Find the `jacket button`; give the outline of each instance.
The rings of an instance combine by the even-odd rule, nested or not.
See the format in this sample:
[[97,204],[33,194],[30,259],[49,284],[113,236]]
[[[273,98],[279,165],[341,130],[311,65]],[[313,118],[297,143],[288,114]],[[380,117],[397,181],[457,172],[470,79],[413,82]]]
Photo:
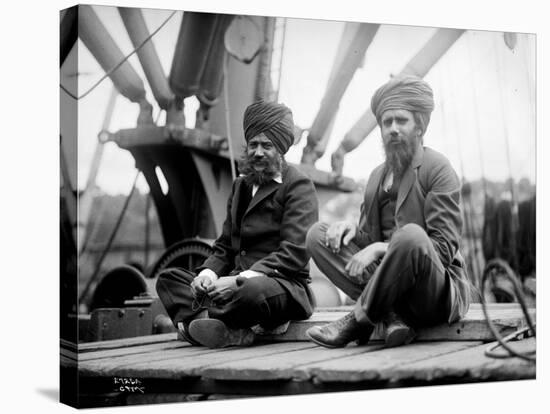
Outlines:
[[241,256],[245,256],[246,255],[246,251],[244,250],[243,250],[240,252]]

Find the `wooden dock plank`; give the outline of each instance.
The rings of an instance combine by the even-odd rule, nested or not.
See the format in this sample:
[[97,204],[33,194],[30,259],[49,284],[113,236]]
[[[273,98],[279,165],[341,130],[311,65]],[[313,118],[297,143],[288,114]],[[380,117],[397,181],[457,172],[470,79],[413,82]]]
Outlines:
[[[463,320],[451,325],[444,324],[427,329],[419,330],[416,341],[458,340],[480,340],[489,341],[494,339],[487,326],[480,304],[472,304],[468,313]],[[325,324],[342,317],[346,312],[352,311],[352,306],[333,308],[321,308],[313,314],[311,318],[305,321],[293,321],[290,325],[288,331],[284,335],[263,336],[263,340],[284,342],[289,341],[307,341],[306,331],[310,326]],[[111,349],[124,348],[171,341],[176,339],[176,333],[165,334],[78,344],[77,348],[79,353]],[[501,331],[503,335],[526,325],[522,311],[518,304],[489,304],[489,313]],[[76,344],[61,342],[61,346],[66,349],[76,349]],[[373,340],[380,339],[379,335],[375,334]],[[534,318],[535,309],[529,310]]]
[[[488,309],[521,309],[520,303],[515,302],[510,303],[491,303],[487,304]],[[331,312],[335,311],[344,312],[351,312],[355,306],[351,305],[345,305],[347,306],[327,307],[317,307],[315,311],[324,312]],[[481,311],[482,307],[481,303],[471,303],[468,311],[477,311],[477,310]]]
[[80,343],[78,346],[78,352],[88,352],[100,350],[120,348],[143,345],[151,343],[156,343],[170,341],[176,339],[177,335],[174,331],[174,333],[161,334],[128,338],[121,339],[100,341],[84,343]]
[[[107,377],[120,376],[144,379],[176,380],[179,385],[199,380],[198,387],[211,386],[221,379],[224,384],[236,384],[240,381],[255,381],[259,384],[277,380],[306,384],[313,389],[318,386],[341,386],[357,387],[367,383],[405,381],[443,381],[451,377],[460,382],[493,379],[535,378],[535,365],[517,359],[507,360],[486,358],[483,351],[490,345],[482,342],[493,339],[480,306],[472,306],[466,318],[460,322],[419,331],[416,343],[398,348],[384,349],[379,341],[366,346],[351,345],[341,349],[326,349],[309,342],[304,332],[311,326],[327,323],[341,317],[352,308],[323,309],[315,313],[310,320],[292,323],[285,335],[259,337],[259,344],[252,347],[240,348],[211,349],[193,346],[176,340],[176,333],[89,343],[77,345],[61,341],[61,365],[73,365],[78,357],[80,375],[91,377]],[[515,304],[493,304],[488,311],[503,335],[527,325],[520,307]],[[535,345],[533,340],[512,343],[526,349]]]
[[172,341],[155,343],[138,346],[111,349],[87,352],[79,354],[77,359],[81,362],[97,359],[108,358],[141,354],[141,358],[147,358],[148,354],[157,353],[157,352],[161,353],[173,349],[186,348],[191,346],[189,343],[181,341],[174,340]]
[[193,377],[202,376],[202,371],[209,366],[225,362],[246,359],[252,359],[273,354],[281,354],[283,359],[286,352],[315,347],[310,343],[277,343],[261,346],[238,348],[228,348],[213,350],[202,347],[191,347],[155,353],[145,360],[141,357],[141,361],[136,360],[136,356],[114,358],[108,359],[88,361],[80,364],[81,372],[87,375],[116,376],[128,376],[140,378],[155,378],[178,379],[184,377]]
[[73,360],[76,361],[78,360],[78,353],[70,349],[60,348],[60,355],[62,356]]
[[129,366],[137,366],[145,362],[146,364],[167,361],[172,361],[179,358],[192,358],[198,355],[220,352],[220,350],[210,349],[203,347],[199,347],[186,346],[180,348],[164,350],[145,354],[141,353],[135,354],[124,354],[114,357],[98,358],[86,361],[79,362],[82,371],[87,374],[96,373],[92,375],[111,375],[110,372]]
[[[428,360],[405,363],[393,369],[392,375],[401,378],[411,378],[429,381],[442,378],[457,377],[469,377],[481,380],[496,379],[517,379],[536,378],[536,364],[516,357],[503,359],[487,357],[483,352],[492,344],[485,344],[462,350],[452,354],[442,355]],[[536,343],[535,337],[508,343],[511,347],[519,352],[523,352],[535,349]]]
[[205,369],[201,372],[203,377],[221,380],[286,380],[290,379],[305,380],[309,379],[309,374],[304,371],[298,371],[300,375],[296,375],[296,367],[305,364],[330,360],[335,360],[339,358],[351,356],[382,348],[382,343],[377,345],[361,346],[349,346],[345,348],[333,349],[328,349],[317,346],[316,347],[288,352],[283,355],[277,354],[260,357],[221,363]]
[[439,355],[453,354],[460,350],[477,346],[481,343],[477,341],[457,341],[453,342],[435,342],[415,343],[405,346],[393,348],[380,348],[349,357],[307,364],[297,368],[295,375],[299,377],[312,377],[315,381],[324,382],[354,382],[387,379],[381,374],[390,372],[404,363],[410,363],[416,361],[429,360]]
[[66,340],[62,338],[60,338],[60,348],[70,350],[76,352],[78,351],[78,345],[74,342]]
[[[485,341],[491,341],[495,339],[487,324],[480,306],[472,306],[465,318],[453,324],[443,324],[425,329],[419,329],[415,341],[474,341],[478,340]],[[313,326],[325,324],[343,317],[347,312],[334,311],[325,311],[315,312],[310,319],[303,321],[293,321],[284,335],[267,335],[263,337],[267,341],[308,341],[306,330]],[[523,312],[518,305],[510,306],[490,306],[489,314],[501,335],[505,336],[527,325]],[[380,332],[375,332],[372,337],[373,341],[382,339]],[[531,308],[530,313],[533,318],[535,317],[535,310]]]

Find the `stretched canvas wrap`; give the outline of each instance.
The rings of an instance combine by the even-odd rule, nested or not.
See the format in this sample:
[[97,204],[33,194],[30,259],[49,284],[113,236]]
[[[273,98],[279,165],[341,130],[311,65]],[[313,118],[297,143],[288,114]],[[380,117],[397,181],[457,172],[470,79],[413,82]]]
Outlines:
[[[61,297],[61,402],[79,408],[212,400],[510,380],[536,379],[535,332],[535,195],[535,34],[273,17],[104,6],[79,5],[60,11]],[[294,227],[309,264],[304,291],[310,292],[313,314],[268,329],[259,322],[252,326],[224,327],[247,337],[234,343],[210,331],[210,343],[186,325],[178,326],[172,302],[159,298],[157,279],[168,269],[183,269],[190,275],[219,249],[216,241],[233,212],[228,208],[247,148],[242,120],[247,107],[257,101],[284,103],[293,113],[292,144],[281,163],[314,185],[318,220],[330,224],[341,222],[365,223],[365,192],[371,191],[369,179],[387,159],[380,124],[371,107],[371,98],[380,85],[407,74],[425,80],[433,92],[434,109],[421,141],[424,155],[439,153],[456,176],[457,188],[452,203],[437,206],[444,217],[456,206],[457,244],[441,239],[445,223],[429,217],[416,222],[434,246],[447,245],[469,279],[468,310],[457,320],[438,315],[438,323],[420,324],[406,319],[408,337],[390,342],[391,324],[385,320],[372,321],[373,333],[362,342],[358,336],[330,348],[312,339],[312,327],[330,324],[338,330],[366,306],[358,294],[382,273],[383,253],[373,267],[353,279],[348,268],[341,272],[353,289],[334,284],[335,275],[322,271],[323,266],[304,246],[309,225],[288,219],[280,227],[281,242],[265,255],[287,248],[286,226]],[[399,231],[405,222],[399,207],[417,196],[424,205],[441,196],[435,183],[424,189],[422,167],[413,161],[397,187],[397,208],[388,210],[383,203],[374,203],[374,213],[389,219],[391,230]],[[389,290],[395,312],[408,305],[416,285],[396,295]],[[219,302],[207,295],[195,304],[214,320]],[[256,246],[231,246],[226,251],[237,264]],[[290,196],[261,208],[292,214]],[[263,197],[262,186],[285,187],[286,175],[258,186],[250,197]],[[441,273],[445,289],[456,294],[448,264]],[[239,273],[235,290],[252,283],[250,273]],[[372,194],[391,194],[391,183],[373,187]],[[397,243],[385,233],[378,238],[389,249]],[[417,184],[412,191],[400,190],[408,178]],[[277,289],[288,289],[282,279],[274,269]],[[381,229],[363,228],[369,237]],[[256,227],[272,225],[266,219]],[[425,275],[413,272],[417,281]]]

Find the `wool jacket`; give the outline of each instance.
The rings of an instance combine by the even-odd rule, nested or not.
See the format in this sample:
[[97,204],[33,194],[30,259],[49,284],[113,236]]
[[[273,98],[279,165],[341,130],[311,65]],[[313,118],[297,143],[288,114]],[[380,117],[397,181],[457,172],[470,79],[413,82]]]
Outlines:
[[282,184],[273,181],[261,186],[252,198],[242,216],[241,223],[237,222],[240,200],[247,198],[241,196],[241,192],[252,190],[245,182],[244,177],[239,177],[234,181],[231,194],[228,200],[226,217],[220,237],[214,243],[213,252],[197,270],[210,269],[220,276],[234,275],[248,269],[260,272],[277,279],[282,286],[287,290],[304,312],[304,318],[309,317],[313,310],[313,297],[307,285],[309,278],[308,262],[310,257],[305,248],[305,239],[307,231],[318,219],[318,201],[312,180],[292,166],[286,166],[282,172]]
[[[395,224],[397,229],[409,223],[415,223],[425,230],[440,258],[449,281],[448,303],[450,311],[448,319],[449,324],[465,316],[469,306],[471,285],[469,281],[464,260],[459,251],[462,227],[461,196],[461,185],[457,175],[446,157],[434,150],[427,147],[420,147],[403,176],[399,185],[395,213]],[[378,202],[378,190],[384,175],[384,163],[372,172],[367,183],[357,234],[355,238],[356,243],[362,248],[372,243],[382,240]]]

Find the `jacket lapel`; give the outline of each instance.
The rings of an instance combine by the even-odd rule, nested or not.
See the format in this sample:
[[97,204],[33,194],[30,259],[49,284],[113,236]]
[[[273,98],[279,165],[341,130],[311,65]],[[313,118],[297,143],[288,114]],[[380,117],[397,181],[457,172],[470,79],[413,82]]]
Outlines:
[[[271,194],[278,189],[281,184],[273,180],[259,187],[256,193],[252,199],[248,207],[243,216],[244,217],[246,215],[262,201]],[[282,180],[284,184],[285,178],[287,174],[288,170],[288,166],[283,168],[282,173]]]
[[270,181],[269,183],[260,186],[258,190],[252,199],[244,215],[247,215],[251,210],[272,193],[277,190],[280,184],[274,181]]
[[422,164],[423,156],[424,151],[421,145],[418,150],[415,154],[408,169],[407,170],[404,175],[399,186],[395,212],[397,213],[411,190],[416,179],[416,169]]
[[[262,201],[271,194],[278,189],[281,184],[273,180],[270,181],[270,182],[259,187],[256,193],[253,197],[248,207],[243,216],[244,217],[246,215]],[[281,173],[282,177],[282,181],[284,184],[286,176],[288,172],[288,166],[285,166]]]

